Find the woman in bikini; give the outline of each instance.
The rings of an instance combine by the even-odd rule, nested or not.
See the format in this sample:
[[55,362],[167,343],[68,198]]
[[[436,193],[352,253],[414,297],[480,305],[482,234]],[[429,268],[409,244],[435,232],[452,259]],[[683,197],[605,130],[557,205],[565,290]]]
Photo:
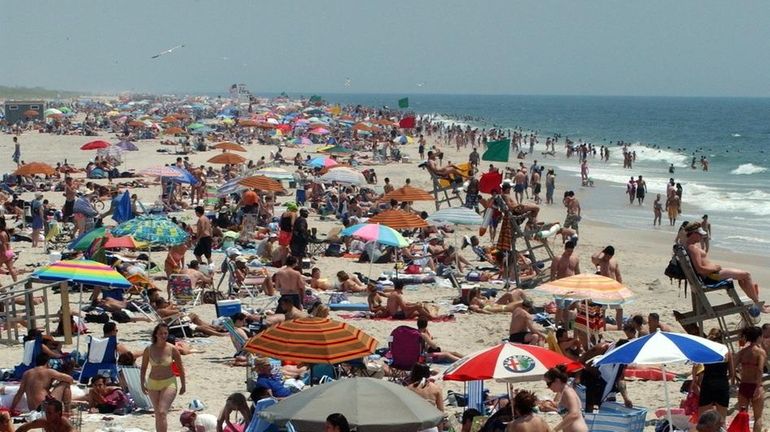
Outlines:
[[17,282],[17,276],[13,264],[15,256],[11,246],[11,239],[7,229],[5,219],[0,217],[0,266],[4,264],[8,270],[8,274],[12,277],[13,282]]
[[[176,378],[172,369],[172,363],[176,363],[181,383],[179,394],[183,395],[186,391],[186,378],[179,351],[166,341],[169,335],[168,326],[164,324],[159,324],[154,329],[152,335],[152,344],[144,350],[140,377],[143,391],[149,396],[154,407],[155,419],[155,430],[161,432],[167,432],[168,428],[167,414],[177,394],[177,385]],[[148,365],[152,367],[146,380]]]
[[552,429],[555,432],[561,431],[570,432],[588,432],[588,428],[582,414],[582,408],[580,400],[574,389],[568,384],[569,378],[566,372],[566,366],[560,365],[550,369],[543,375],[548,388],[553,391],[556,395],[555,399],[549,408],[563,414],[562,421]]
[[736,355],[736,361],[738,369],[740,373],[740,384],[738,390],[738,405],[740,409],[747,409],[751,404],[754,420],[753,432],[758,432],[762,431],[762,420],[764,404],[764,391],[762,386],[763,372],[763,368],[766,361],[767,355],[761,344],[762,330],[756,326],[744,328],[741,335],[745,339],[747,343]]

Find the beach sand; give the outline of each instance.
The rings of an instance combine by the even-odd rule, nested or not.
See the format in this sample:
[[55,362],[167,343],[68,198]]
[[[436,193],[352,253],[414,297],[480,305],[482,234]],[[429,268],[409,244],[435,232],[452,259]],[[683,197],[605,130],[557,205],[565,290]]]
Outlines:
[[[672,309],[689,310],[690,300],[676,284],[672,285],[662,273],[671,256],[674,228],[666,226],[654,230],[636,231],[597,221],[612,221],[613,213],[597,215],[589,208],[582,208],[586,217],[581,225],[579,245],[576,250],[584,272],[591,271],[590,255],[610,244],[614,245],[625,283],[636,295],[635,301],[626,307],[626,314],[658,312],[664,322],[678,328],[671,314]],[[183,361],[187,374],[187,393],[176,397],[173,411],[169,416],[170,430],[179,430],[178,415],[192,399],[201,399],[207,406],[205,412],[217,415],[231,392],[244,391],[245,369],[226,365],[234,350],[229,338],[196,338],[193,345],[207,352],[185,356]],[[431,323],[429,329],[443,349],[467,354],[498,343],[508,336],[509,315],[489,315],[465,314],[457,316],[454,322]],[[80,146],[95,137],[47,135],[34,132],[21,135],[22,159],[27,162],[41,161],[53,164],[66,158],[70,164],[83,167],[96,153],[78,150]],[[406,164],[393,164],[375,167],[381,185],[387,176],[396,187],[403,185],[406,178],[411,178],[413,186],[429,189],[429,175],[417,167],[417,144],[403,148],[413,162]],[[766,269],[767,257],[743,255],[717,249],[710,253],[713,260],[723,266],[743,268],[750,271],[760,286],[770,284],[770,270]],[[136,142],[141,151],[124,153],[124,164],[120,169],[140,169],[175,161],[176,155],[156,152],[161,148],[171,148],[153,140]],[[579,179],[557,173],[556,205],[542,206],[541,221],[563,221],[565,212],[559,200],[565,190],[574,190],[578,198],[587,193],[606,193],[599,181],[591,191],[580,187]],[[629,395],[636,405],[649,408],[648,420],[652,418],[655,409],[663,406],[663,387],[661,382],[629,382]],[[458,294],[454,289],[428,285],[408,287],[404,294],[408,301],[434,301],[444,312]],[[135,349],[147,346],[152,323],[120,324],[119,340]],[[398,325],[416,325],[412,322],[375,321],[362,319],[349,322],[376,337],[382,346],[386,346],[390,331]],[[327,277],[332,277],[339,270],[369,272],[369,264],[359,264],[347,259],[321,257],[316,263]],[[31,251],[29,243],[16,243],[13,248],[22,254],[15,267],[23,269],[29,264],[47,261],[41,247]],[[0,137],[0,172],[11,172],[15,167],[10,158],[13,148],[9,134]],[[145,414],[116,418],[122,426],[153,430],[153,417]],[[21,344],[0,349],[0,365],[11,368],[21,360]],[[159,186],[147,189],[133,189],[143,202],[153,202],[159,196]],[[540,381],[514,386],[534,390],[542,397],[552,397],[544,383]],[[251,145],[246,158],[256,160],[276,147]],[[466,160],[470,148],[459,153],[445,146],[445,160],[461,162]],[[101,415],[87,415],[83,430],[92,431],[102,427]],[[205,320],[215,319],[213,305],[202,305],[192,309]],[[325,233],[334,224],[329,221],[320,221],[317,215],[311,214],[310,225]],[[193,165],[203,163],[217,152],[210,151],[189,155]],[[677,406],[684,395],[679,394],[679,382],[669,385],[673,405]],[[59,206],[64,202],[60,192],[48,192],[45,197]],[[538,306],[550,301],[548,296],[533,291],[531,295]],[[505,392],[505,385],[498,383],[487,383],[493,394]],[[305,155],[308,148],[288,149],[283,150],[287,159],[300,151]],[[444,390],[462,390],[462,383],[445,382]],[[374,265],[373,275],[391,269],[393,265]],[[618,193],[618,213],[626,199],[620,189],[612,189]],[[94,335],[101,335],[101,326],[93,324],[88,327]],[[676,372],[687,372],[690,366],[676,365],[671,368]],[[476,230],[459,227],[457,235],[472,234]],[[418,208],[433,211],[433,203],[419,203]],[[760,296],[770,302],[770,288],[765,287]],[[161,263],[166,253],[153,253],[154,260]],[[553,252],[562,253],[561,240],[557,239]],[[618,339],[618,332],[607,331],[605,338]],[[547,419],[553,425],[559,420],[557,415],[547,415]],[[52,296],[51,308],[58,309],[58,296]],[[217,265],[223,260],[224,254],[214,254]],[[10,276],[0,276],[3,285],[10,282]],[[475,261],[467,249],[464,253],[470,261]],[[186,212],[185,218],[192,221],[192,212]],[[116,141],[114,135],[103,135],[109,140]],[[32,193],[21,196],[26,200],[32,199]],[[80,340],[81,349],[85,349],[85,339]],[[285,197],[278,202],[286,202],[292,198]],[[540,160],[548,168],[548,160]],[[187,260],[192,259],[192,253],[188,252]]]

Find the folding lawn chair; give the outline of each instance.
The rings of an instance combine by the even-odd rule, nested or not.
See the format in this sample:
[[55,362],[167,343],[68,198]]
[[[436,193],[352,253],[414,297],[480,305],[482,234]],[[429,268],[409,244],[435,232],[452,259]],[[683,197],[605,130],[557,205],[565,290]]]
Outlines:
[[424,360],[424,344],[422,336],[416,328],[405,326],[399,326],[392,331],[389,337],[388,354],[390,361],[389,365],[394,374],[393,380],[404,381],[415,364]]
[[178,304],[186,304],[191,303],[192,308],[196,306],[200,303],[200,301],[203,289],[193,287],[193,281],[187,274],[171,274],[168,279],[168,290]]
[[90,379],[96,376],[108,376],[112,382],[117,382],[118,378],[117,361],[117,340],[115,336],[104,338],[98,338],[93,336],[89,336],[88,351],[85,362],[82,368],[78,381],[83,384],[87,384]]
[[154,409],[151,401],[147,395],[142,390],[140,375],[140,368],[133,366],[121,366],[119,370],[119,375],[122,380],[122,385],[124,386],[124,390],[130,394],[137,409],[152,412]]
[[264,398],[255,402],[254,406],[252,419],[248,426],[244,432],[278,432],[279,428],[265,419],[259,416],[260,412],[276,404],[278,401],[273,398]]
[[29,340],[24,343],[24,351],[21,364],[15,366],[12,378],[15,380],[21,380],[23,373],[34,367],[37,356],[42,352],[42,337],[37,337],[33,340]]

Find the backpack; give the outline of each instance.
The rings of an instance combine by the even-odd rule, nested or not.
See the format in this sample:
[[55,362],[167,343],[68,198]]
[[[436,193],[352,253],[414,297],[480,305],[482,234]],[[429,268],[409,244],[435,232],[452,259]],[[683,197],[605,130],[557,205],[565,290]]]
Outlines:
[[686,276],[679,263],[676,257],[672,257],[665,270],[663,274],[671,279],[682,280],[686,279]]

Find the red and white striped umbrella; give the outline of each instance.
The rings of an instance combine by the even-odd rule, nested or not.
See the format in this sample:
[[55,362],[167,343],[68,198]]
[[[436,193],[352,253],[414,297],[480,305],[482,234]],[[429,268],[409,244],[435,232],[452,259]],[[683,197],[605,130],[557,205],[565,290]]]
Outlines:
[[470,381],[492,379],[511,383],[541,380],[547,370],[560,364],[566,364],[569,370],[578,370],[580,366],[567,357],[553,351],[538,346],[505,342],[501,344],[466,356],[452,364],[445,372],[443,376],[443,380]]

